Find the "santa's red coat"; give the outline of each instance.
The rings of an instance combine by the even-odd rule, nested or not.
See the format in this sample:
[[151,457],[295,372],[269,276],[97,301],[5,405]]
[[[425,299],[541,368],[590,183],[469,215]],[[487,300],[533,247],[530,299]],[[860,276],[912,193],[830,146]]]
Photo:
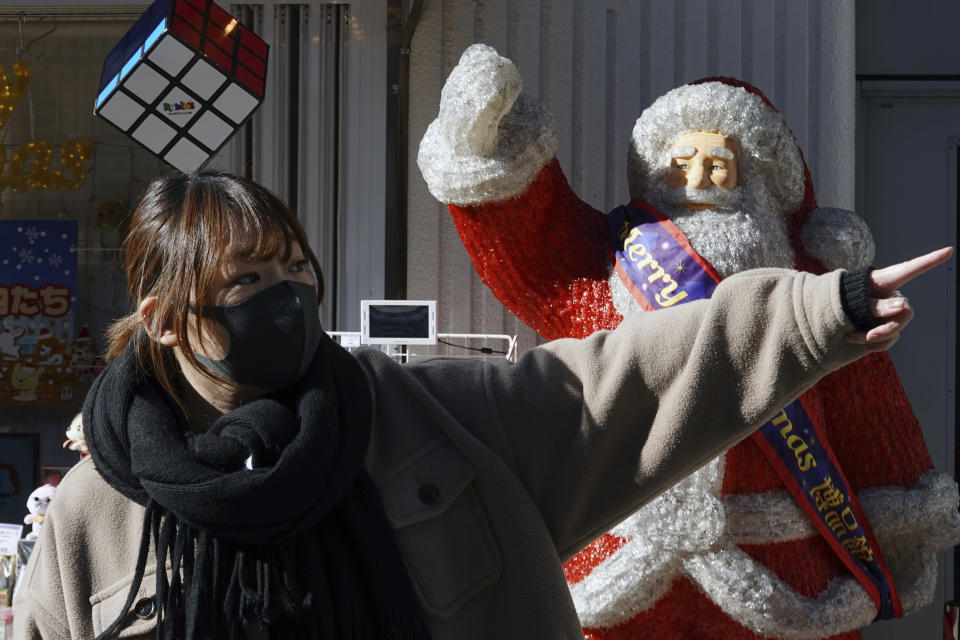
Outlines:
[[[508,200],[465,207],[449,205],[455,225],[481,279],[507,308],[546,339],[586,336],[597,330],[615,328],[623,318],[613,305],[609,284],[610,252],[605,215],[579,199],[567,183],[556,160],[544,167],[522,195]],[[802,398],[812,417],[826,427],[827,436],[853,490],[885,486],[914,487],[922,475],[933,468],[919,426],[887,354],[872,354],[824,378]],[[761,637],[725,614],[696,584],[679,576],[655,605],[616,627],[584,630],[587,638],[642,638],[754,640]],[[821,537],[811,537],[797,541],[739,546],[742,550],[767,567],[802,596],[817,597],[833,578],[848,571]],[[786,490],[781,480],[753,442],[749,439],[727,451],[723,479],[723,495]],[[608,533],[565,564],[568,582],[575,584],[624,543]],[[799,240],[799,227],[816,205],[807,171],[807,195],[790,228],[799,269],[822,271],[821,265],[804,252]],[[858,640],[861,634],[856,630],[831,636],[831,640]]]

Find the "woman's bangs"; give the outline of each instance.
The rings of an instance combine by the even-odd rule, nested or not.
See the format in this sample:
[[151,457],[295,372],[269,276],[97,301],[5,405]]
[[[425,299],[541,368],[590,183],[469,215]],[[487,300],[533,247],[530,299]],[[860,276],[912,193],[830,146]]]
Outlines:
[[[294,233],[287,225],[279,213],[268,209],[250,208],[238,208],[225,216],[226,232],[225,237],[230,238],[230,257],[236,257],[242,260],[251,262],[268,261],[279,255],[284,262],[290,257],[293,243],[297,241]],[[221,255],[227,256],[228,251],[223,251]]]

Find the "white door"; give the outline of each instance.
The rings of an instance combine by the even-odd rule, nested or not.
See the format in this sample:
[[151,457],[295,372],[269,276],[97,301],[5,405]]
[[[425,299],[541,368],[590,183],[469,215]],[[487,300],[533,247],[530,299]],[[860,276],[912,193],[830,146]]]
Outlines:
[[[872,229],[877,245],[876,265],[885,265],[946,245],[957,245],[957,159],[960,136],[960,97],[928,90],[905,94],[903,85],[871,88],[865,82],[858,122],[858,209]],[[903,288],[918,312],[912,325],[890,353],[921,426],[936,468],[955,475],[954,463],[955,429],[957,421],[956,383],[957,349],[956,295],[957,291],[957,256],[946,266]],[[941,639],[944,602],[953,599],[953,552],[949,551],[939,555],[939,580],[934,604],[922,612],[901,620],[874,624],[863,633],[866,640],[890,640],[906,638]]]

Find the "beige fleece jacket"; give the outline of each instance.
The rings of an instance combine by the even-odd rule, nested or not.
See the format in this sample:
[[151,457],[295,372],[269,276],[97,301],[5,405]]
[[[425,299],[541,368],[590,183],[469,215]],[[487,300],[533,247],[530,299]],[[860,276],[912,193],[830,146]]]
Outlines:
[[[581,340],[560,340],[526,352],[515,365],[437,359],[402,367],[376,351],[363,351],[357,356],[367,374],[375,403],[375,423],[366,465],[378,487],[430,628],[436,639],[503,638],[581,638],[580,627],[561,571],[561,562],[677,480],[743,438],[824,375],[865,354],[864,347],[843,341],[851,327],[840,306],[839,272],[819,276],[765,268],[725,279],[712,299],[627,318],[618,329]],[[66,476],[48,513],[43,532],[15,600],[14,638],[92,638],[118,615],[129,588],[140,538],[143,510],[106,485],[90,462],[82,462]],[[118,638],[149,638],[156,620],[130,613]],[[151,567],[136,598],[148,602],[154,593]]]

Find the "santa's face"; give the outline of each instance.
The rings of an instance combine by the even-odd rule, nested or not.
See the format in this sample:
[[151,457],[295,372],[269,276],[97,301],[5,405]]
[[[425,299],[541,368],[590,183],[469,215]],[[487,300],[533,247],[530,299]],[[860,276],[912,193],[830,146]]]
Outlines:
[[718,132],[694,131],[685,133],[677,138],[670,153],[671,159],[666,181],[674,202],[695,210],[707,209],[720,204],[730,203],[733,190],[737,188],[737,145],[732,139]]
[[747,269],[762,267],[793,267],[794,259],[786,224],[786,213],[778,209],[767,185],[761,180],[748,185],[740,181],[739,150],[734,139],[714,131],[698,131],[681,134],[670,147],[669,160],[670,164],[659,189],[650,189],[651,203],[674,221],[689,239],[694,249],[710,262],[725,277]]

